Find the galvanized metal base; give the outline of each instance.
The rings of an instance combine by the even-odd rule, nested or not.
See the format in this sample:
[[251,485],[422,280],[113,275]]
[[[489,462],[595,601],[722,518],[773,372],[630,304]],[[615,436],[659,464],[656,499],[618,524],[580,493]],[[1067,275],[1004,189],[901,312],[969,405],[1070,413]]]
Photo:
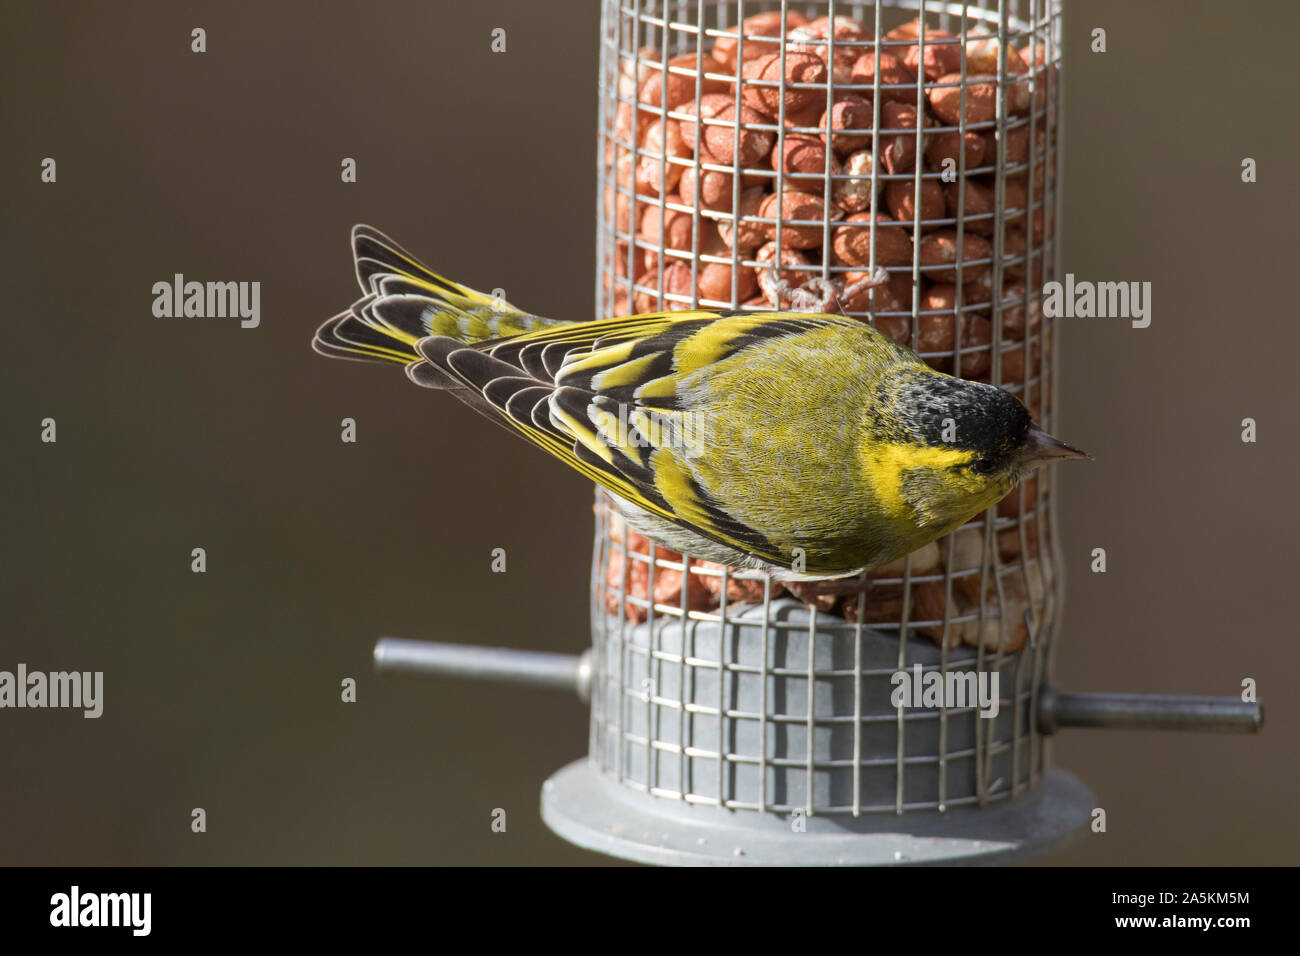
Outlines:
[[584,758],[557,771],[541,788],[541,818],[559,836],[586,849],[642,863],[665,865],[949,865],[1002,864],[1042,855],[1069,844],[1086,823],[1095,804],[1092,794],[1079,780],[1063,770],[1049,770],[1035,793],[982,808],[956,808],[943,812],[910,812],[903,816],[815,816],[801,821],[805,831],[796,833],[790,817],[658,799],[617,784]]

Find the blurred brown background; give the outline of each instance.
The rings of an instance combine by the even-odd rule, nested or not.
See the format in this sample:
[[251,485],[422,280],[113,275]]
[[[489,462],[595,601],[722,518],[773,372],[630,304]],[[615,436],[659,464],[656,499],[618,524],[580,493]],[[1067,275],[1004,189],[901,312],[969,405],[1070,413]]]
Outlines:
[[[578,652],[587,642],[590,487],[454,402],[410,386],[399,370],[325,361],[307,348],[314,326],[355,299],[347,232],[355,221],[377,224],[445,273],[540,312],[587,317],[592,309],[598,3],[552,3],[26,4],[10,10],[0,48],[3,100],[4,470],[0,666],[105,671],[105,716],[85,721],[77,711],[0,711],[0,862],[39,864],[599,863],[547,832],[536,812],[541,781],[586,750],[586,710],[573,697],[491,685],[375,677],[368,658],[375,637],[390,635]],[[1257,678],[1269,717],[1262,737],[1071,731],[1059,738],[1054,758],[1092,786],[1110,826],[1048,862],[1119,865],[1291,863],[1300,793],[1296,757],[1296,409],[1296,37],[1300,13],[1287,3],[1087,3],[1067,7],[1065,269],[1082,278],[1153,282],[1153,325],[1141,331],[1115,320],[1063,320],[1064,436],[1095,454],[1096,464],[1063,468],[1063,529],[1070,593],[1056,680],[1067,689],[1234,695],[1243,677]],[[193,279],[262,281],[262,327],[245,331],[232,319],[154,319],[151,286],[179,271]],[[1109,574],[1088,573],[1089,550],[1107,548]],[[1088,52],[1091,27],[1108,29],[1108,53]],[[491,548],[508,549],[509,573],[489,573]],[[339,681],[356,677],[360,702],[340,704]],[[358,444],[339,442],[341,417],[358,420]],[[339,183],[342,157],[358,159],[358,183]],[[1258,445],[1239,441],[1244,416],[1258,419]],[[1259,183],[1239,182],[1244,156],[1258,160]],[[207,548],[208,573],[190,573],[190,550]],[[57,419],[58,444],[39,442],[39,422]],[[207,809],[208,833],[190,833],[191,808]],[[492,28],[507,29],[508,53],[489,52]],[[57,159],[58,184],[38,181],[45,156]],[[206,28],[208,53],[189,52],[194,26]],[[491,833],[490,813],[507,810],[508,833]]]

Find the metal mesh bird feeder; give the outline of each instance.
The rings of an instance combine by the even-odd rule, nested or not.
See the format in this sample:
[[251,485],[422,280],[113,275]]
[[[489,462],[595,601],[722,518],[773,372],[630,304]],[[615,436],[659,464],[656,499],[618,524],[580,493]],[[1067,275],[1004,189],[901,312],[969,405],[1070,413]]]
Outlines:
[[[1057,693],[1049,684],[1063,594],[1053,475],[1044,469],[975,521],[900,561],[847,581],[789,584],[664,550],[626,526],[603,492],[598,492],[591,588],[592,650],[580,658],[382,640],[375,655],[387,667],[507,678],[576,689],[591,702],[589,757],[558,772],[543,789],[543,817],[562,837],[631,860],[667,863],[874,863],[1002,860],[1041,853],[1063,842],[1087,819],[1093,798],[1073,776],[1050,768],[1048,736],[1065,725],[1256,729],[1259,707],[1230,700]],[[601,39],[597,315],[692,309],[837,311],[871,323],[941,370],[1016,393],[1048,432],[1057,425],[1055,322],[1040,309],[1041,287],[1059,274],[1061,154],[1061,0],[1026,0],[982,6],[953,3],[771,3],[717,0],[603,0]],[[981,716],[974,700],[900,701],[897,690],[909,683],[996,690],[996,716]]]

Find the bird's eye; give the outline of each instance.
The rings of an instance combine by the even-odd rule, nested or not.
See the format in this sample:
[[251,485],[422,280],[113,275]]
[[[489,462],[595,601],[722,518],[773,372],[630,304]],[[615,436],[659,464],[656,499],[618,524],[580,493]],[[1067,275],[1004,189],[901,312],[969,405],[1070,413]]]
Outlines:
[[995,470],[994,462],[988,458],[982,457],[974,460],[970,465],[971,470],[978,475],[985,476],[992,474]]

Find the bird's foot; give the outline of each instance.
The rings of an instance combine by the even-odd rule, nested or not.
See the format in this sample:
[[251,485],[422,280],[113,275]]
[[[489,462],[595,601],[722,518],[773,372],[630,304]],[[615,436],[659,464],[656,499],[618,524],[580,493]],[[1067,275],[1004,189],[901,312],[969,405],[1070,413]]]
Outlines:
[[888,281],[888,272],[882,267],[877,267],[874,273],[845,287],[843,280],[813,277],[796,287],[780,276],[777,265],[769,266],[770,283],[765,290],[768,300],[775,309],[806,313],[828,313],[842,311],[841,302],[851,301],[862,292],[883,284]]

